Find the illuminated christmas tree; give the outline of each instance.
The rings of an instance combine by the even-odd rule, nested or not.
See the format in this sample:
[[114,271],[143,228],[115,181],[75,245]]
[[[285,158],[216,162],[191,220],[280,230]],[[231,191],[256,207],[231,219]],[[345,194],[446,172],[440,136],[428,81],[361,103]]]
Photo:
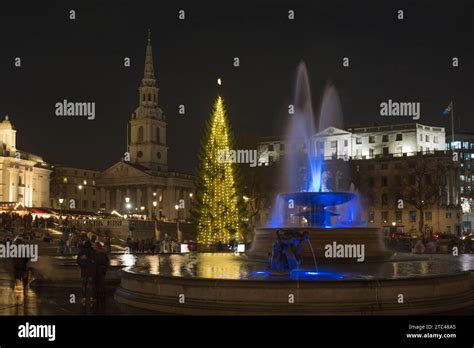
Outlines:
[[236,164],[227,155],[232,152],[233,140],[229,123],[227,117],[223,98],[219,96],[216,100],[212,114],[208,122],[203,140],[200,157],[200,169],[197,186],[197,202],[194,213],[197,224],[197,239],[199,243],[206,245],[212,245],[219,242],[226,244],[233,240],[242,241],[240,205],[242,196],[238,194],[238,184]]

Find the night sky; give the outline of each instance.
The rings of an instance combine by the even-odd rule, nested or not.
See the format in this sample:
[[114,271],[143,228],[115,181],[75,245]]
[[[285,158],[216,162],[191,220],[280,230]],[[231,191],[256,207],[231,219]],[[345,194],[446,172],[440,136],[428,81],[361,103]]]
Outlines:
[[[339,91],[346,125],[417,122],[407,117],[387,119],[379,115],[379,104],[387,99],[421,102],[421,123],[449,127],[451,118],[442,115],[443,109],[454,99],[456,126],[466,131],[474,131],[474,1],[247,1],[195,1],[81,1],[2,2],[0,6],[0,118],[8,114],[17,130],[17,148],[43,156],[47,162],[94,169],[105,169],[120,159],[126,150],[126,125],[138,103],[138,88],[143,72],[147,28],[151,28],[156,79],[159,89],[159,104],[166,114],[170,170],[193,173],[197,163],[197,154],[204,125],[218,91],[215,79],[222,77],[224,84],[221,91],[226,101],[232,126],[237,137],[247,134],[261,136],[282,134],[293,93],[296,67],[301,59],[306,62],[311,80],[314,109],[318,109],[323,89],[329,78]],[[62,100],[96,102],[96,119],[90,122],[84,117],[56,117],[54,104]],[[454,69],[450,63],[453,56],[459,57],[460,66]],[[397,20],[397,9],[405,10],[405,21]],[[22,68],[14,68],[14,57],[22,57]],[[295,21],[287,20],[288,9],[295,9]],[[132,67],[123,67],[123,57],[131,57]],[[186,20],[178,20],[178,9],[186,10]],[[350,57],[350,68],[342,67],[342,57]],[[69,9],[76,10],[77,20],[69,20]],[[186,115],[177,114],[180,103],[186,106]],[[233,57],[240,57],[240,68],[233,67]]]

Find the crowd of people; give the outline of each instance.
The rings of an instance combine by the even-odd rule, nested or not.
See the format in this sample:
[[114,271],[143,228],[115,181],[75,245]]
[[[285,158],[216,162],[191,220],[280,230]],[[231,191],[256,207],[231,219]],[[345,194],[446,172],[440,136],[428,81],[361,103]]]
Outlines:
[[79,249],[76,260],[81,272],[81,279],[82,299],[81,303],[85,306],[89,305],[90,307],[99,306],[105,304],[105,297],[106,293],[105,280],[106,275],[109,265],[109,258],[105,249],[95,235],[91,236],[91,238],[85,233],[80,236],[78,243],[78,249]]
[[174,239],[166,237],[166,238],[160,241],[156,241],[152,238],[142,239],[128,237],[126,241],[127,247],[127,252],[132,253],[149,253],[153,254],[158,253],[179,253],[179,242]]
[[410,252],[418,254],[451,253],[454,249],[459,253],[470,253],[474,252],[474,237],[470,234],[464,234],[460,237],[452,235],[441,235],[426,236],[422,238],[399,235],[390,236],[390,238],[386,238],[385,243],[388,248],[397,251]]

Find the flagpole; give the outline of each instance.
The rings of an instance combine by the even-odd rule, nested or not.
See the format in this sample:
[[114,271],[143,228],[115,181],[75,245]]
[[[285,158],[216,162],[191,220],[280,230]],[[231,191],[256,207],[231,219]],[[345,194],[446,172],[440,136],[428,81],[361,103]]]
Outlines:
[[451,110],[452,132],[452,150],[454,146],[454,103],[451,99],[451,107],[452,105]]

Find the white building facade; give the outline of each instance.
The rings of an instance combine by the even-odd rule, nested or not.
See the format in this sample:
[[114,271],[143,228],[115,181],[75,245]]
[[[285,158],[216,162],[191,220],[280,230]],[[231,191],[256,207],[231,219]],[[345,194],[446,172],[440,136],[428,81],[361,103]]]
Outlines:
[[[445,150],[445,128],[416,124],[407,124],[350,128],[346,130],[330,127],[314,135],[313,144],[316,153],[328,159],[336,158],[359,159],[368,159],[386,156],[398,157],[415,155],[417,152],[428,153]],[[284,156],[285,149],[288,145],[284,140],[276,138],[267,138],[258,144],[259,165],[268,165]]]
[[50,166],[40,157],[16,148],[16,131],[7,115],[0,125],[0,202],[20,203],[24,206],[29,207],[49,207],[50,200],[49,195],[50,185],[49,183],[51,171]]

